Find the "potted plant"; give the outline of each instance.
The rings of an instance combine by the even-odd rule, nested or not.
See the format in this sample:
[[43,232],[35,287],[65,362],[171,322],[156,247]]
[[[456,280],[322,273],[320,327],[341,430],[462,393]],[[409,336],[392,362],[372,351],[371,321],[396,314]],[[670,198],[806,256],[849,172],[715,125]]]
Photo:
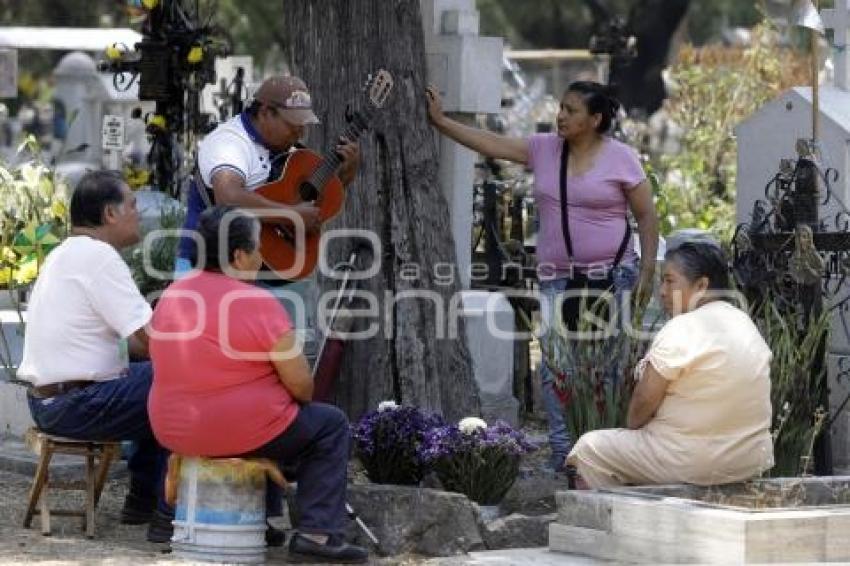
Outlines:
[[351,427],[356,454],[364,466],[369,480],[375,483],[406,485],[418,485],[427,471],[420,448],[425,436],[431,429],[443,425],[442,419],[437,415],[429,415],[414,407],[397,405],[394,401],[384,401],[379,405],[378,409],[365,415]]
[[429,431],[422,446],[422,458],[435,471],[444,489],[462,493],[481,506],[498,506],[517,478],[522,456],[535,448],[526,439],[523,433],[500,421],[491,426],[479,418],[469,417],[454,425],[437,427]]

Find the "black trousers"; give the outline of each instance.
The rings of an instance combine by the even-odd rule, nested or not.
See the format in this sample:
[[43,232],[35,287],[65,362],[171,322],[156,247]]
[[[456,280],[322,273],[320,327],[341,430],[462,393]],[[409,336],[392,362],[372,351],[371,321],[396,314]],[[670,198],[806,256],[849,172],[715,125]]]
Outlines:
[[344,413],[335,406],[319,403],[310,403],[301,407],[298,415],[291,425],[277,437],[244,457],[260,457],[274,460],[287,469],[295,464],[297,484],[296,503],[299,519],[298,530],[305,533],[318,534],[343,535],[346,519],[346,499],[347,469],[350,447],[350,434],[348,421]]

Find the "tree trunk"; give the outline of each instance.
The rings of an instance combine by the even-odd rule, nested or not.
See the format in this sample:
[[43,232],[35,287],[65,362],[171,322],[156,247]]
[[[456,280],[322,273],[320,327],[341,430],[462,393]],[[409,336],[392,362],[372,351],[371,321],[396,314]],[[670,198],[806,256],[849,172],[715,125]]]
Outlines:
[[[450,307],[460,289],[458,277],[443,285],[446,264],[457,270],[448,204],[439,185],[435,135],[427,122],[424,90],[426,86],[424,40],[419,0],[283,0],[285,52],[293,71],[308,83],[321,124],[310,129],[308,146],[325,149],[331,146],[345,127],[344,112],[349,103],[358,98],[365,78],[382,67],[394,76],[395,89],[385,108],[376,112],[369,131],[360,139],[362,160],[357,180],[349,187],[344,211],[327,228],[366,228],[379,236],[383,247],[373,260],[381,263],[378,275],[359,282],[358,288],[371,294],[379,306],[379,316],[360,321],[354,330],[363,330],[370,322],[380,329],[373,339],[348,341],[337,396],[338,404],[354,417],[374,408],[380,400],[390,399],[442,413],[449,420],[478,413],[479,405],[462,318],[453,337],[446,334],[455,318]],[[334,240],[327,248],[328,266],[347,258],[353,245],[350,241]],[[322,291],[334,290],[339,283],[320,274],[318,279]],[[428,299],[401,298],[404,294],[431,293]]]
[[659,109],[666,95],[661,73],[668,64],[668,57],[672,40],[687,12],[691,0],[646,0],[634,4],[630,12],[627,26],[634,34],[637,40],[637,58],[627,62],[615,61],[611,70],[611,82],[619,86],[618,97],[627,110],[641,110],[647,117]]

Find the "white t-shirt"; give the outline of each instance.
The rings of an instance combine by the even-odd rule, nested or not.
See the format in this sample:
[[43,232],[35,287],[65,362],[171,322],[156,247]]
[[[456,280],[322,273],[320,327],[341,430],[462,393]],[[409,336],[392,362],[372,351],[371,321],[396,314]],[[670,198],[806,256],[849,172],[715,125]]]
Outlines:
[[128,354],[124,339],[149,322],[152,313],[151,308],[137,289],[127,265],[112,245],[86,236],[72,236],[49,254],[34,286],[28,306],[23,358],[17,376],[38,386],[65,381],[82,380],[107,381],[119,377],[128,367]]

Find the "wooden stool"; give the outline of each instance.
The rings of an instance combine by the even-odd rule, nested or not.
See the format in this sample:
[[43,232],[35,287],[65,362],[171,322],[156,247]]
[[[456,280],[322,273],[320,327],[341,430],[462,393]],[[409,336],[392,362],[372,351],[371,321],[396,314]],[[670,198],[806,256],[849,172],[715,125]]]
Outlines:
[[[29,529],[34,514],[40,514],[42,535],[47,536],[51,534],[50,513],[59,516],[79,516],[83,518],[83,528],[88,538],[93,538],[95,533],[94,512],[106,480],[111,462],[120,456],[120,442],[107,442],[76,440],[51,435],[32,428],[26,433],[26,442],[40,457],[29,498],[28,506],[23,525]],[[86,460],[86,479],[84,488],[73,486],[53,486],[57,489],[79,489],[86,492],[85,510],[49,509],[47,500],[49,479],[49,465],[53,454],[66,454],[83,456]],[[35,508],[40,501],[39,509]]]

